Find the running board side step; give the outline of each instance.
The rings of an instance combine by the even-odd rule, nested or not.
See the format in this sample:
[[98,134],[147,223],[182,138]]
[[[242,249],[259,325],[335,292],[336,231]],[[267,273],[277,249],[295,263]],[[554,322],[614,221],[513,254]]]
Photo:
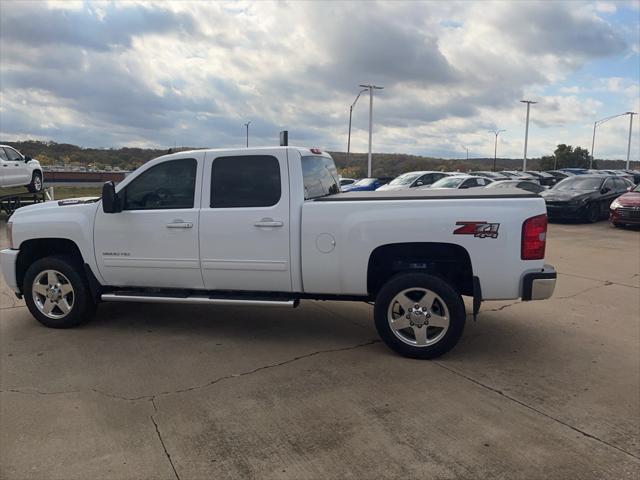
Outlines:
[[299,304],[298,299],[274,299],[264,298],[260,299],[236,297],[214,297],[193,295],[189,296],[167,296],[108,293],[101,295],[101,300],[107,302],[135,302],[158,303],[197,304],[234,306],[286,307],[293,308]]

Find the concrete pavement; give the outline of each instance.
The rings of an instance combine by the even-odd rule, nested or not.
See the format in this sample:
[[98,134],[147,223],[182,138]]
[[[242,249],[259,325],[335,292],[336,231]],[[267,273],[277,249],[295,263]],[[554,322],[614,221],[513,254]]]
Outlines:
[[66,479],[343,478],[638,478],[640,469],[640,232],[612,229],[605,221],[595,225],[550,225],[547,259],[561,272],[555,297],[545,302],[486,302],[476,324],[469,318],[463,338],[455,350],[437,361],[407,360],[392,353],[378,339],[371,318],[371,306],[361,303],[305,302],[296,310],[129,304],[102,304],[94,321],[79,329],[59,331],[40,326],[2,284],[0,291],[0,478]]

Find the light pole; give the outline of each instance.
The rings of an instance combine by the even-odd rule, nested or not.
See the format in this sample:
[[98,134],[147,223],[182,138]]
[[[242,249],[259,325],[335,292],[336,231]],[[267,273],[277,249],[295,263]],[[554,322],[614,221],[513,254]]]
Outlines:
[[631,112],[627,112],[615,115],[614,115],[598,120],[594,122],[591,151],[590,161],[589,168],[591,169],[593,166],[593,162],[595,158],[594,155],[595,139],[596,131],[596,127],[606,122],[615,118],[629,114],[630,114],[631,118],[635,113]]
[[251,121],[246,122],[248,123],[243,124],[246,128],[246,146],[248,149],[249,143],[249,125],[253,122]]
[[369,123],[369,131],[368,154],[368,177],[372,177],[372,166],[371,168],[372,160],[372,121],[373,99],[373,89],[382,89],[385,87],[372,85],[366,85],[362,84],[358,86],[363,88],[368,89],[370,98]]
[[469,158],[469,151],[468,147],[464,146],[466,145],[461,145],[466,151],[466,158],[467,162]]
[[494,130],[490,130],[487,132],[492,133],[495,135],[494,154],[493,170],[495,173],[496,169],[497,149],[497,142],[499,134],[507,131],[504,129],[498,129]]
[[349,111],[349,118],[348,137],[347,160],[347,164],[350,158],[350,139],[351,135],[352,117],[352,112],[359,98],[362,94],[363,93],[368,91],[369,90],[365,88],[360,91],[353,102],[350,106]]
[[519,102],[527,104],[526,117],[525,137],[524,148],[523,167],[522,171],[524,172],[526,171],[527,157],[528,135],[529,126],[530,106],[531,104],[535,104],[539,102],[528,100],[522,100]]
[[629,133],[628,144],[626,163],[626,169],[629,170],[630,166],[630,155],[631,143],[632,133],[633,115],[637,115],[637,113],[629,111],[624,114],[628,114],[630,117]]

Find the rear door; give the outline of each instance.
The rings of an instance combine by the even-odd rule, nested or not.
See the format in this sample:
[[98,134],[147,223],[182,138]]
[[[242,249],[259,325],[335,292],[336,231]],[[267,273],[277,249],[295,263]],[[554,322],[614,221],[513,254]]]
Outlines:
[[283,149],[268,150],[247,150],[225,154],[207,154],[200,218],[200,252],[202,273],[205,288],[213,290],[274,291],[281,292],[291,291],[291,279],[289,221],[289,181],[287,163],[287,151]]

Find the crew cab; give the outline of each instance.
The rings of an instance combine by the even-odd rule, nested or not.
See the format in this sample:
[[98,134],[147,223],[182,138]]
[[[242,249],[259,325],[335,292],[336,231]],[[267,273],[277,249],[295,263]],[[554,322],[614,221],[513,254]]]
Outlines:
[[12,187],[25,186],[32,193],[41,192],[43,185],[43,174],[41,165],[38,161],[23,155],[18,151],[12,147],[7,145],[0,145],[0,187]]
[[511,299],[536,300],[550,297],[555,287],[556,271],[544,263],[547,221],[544,200],[523,190],[423,190],[341,193],[333,158],[319,150],[290,147],[227,150],[199,150],[169,154],[146,163],[117,185],[105,183],[102,197],[50,202],[18,209],[7,226],[11,247],[0,252],[0,262],[8,285],[25,300],[31,314],[45,326],[60,328],[74,327],[90,319],[100,301],[245,305],[263,307],[295,307],[302,299],[374,302],[374,321],[381,338],[394,350],[409,357],[434,358],[450,350],[459,340],[467,317],[462,296],[471,296],[475,316],[483,300]]

